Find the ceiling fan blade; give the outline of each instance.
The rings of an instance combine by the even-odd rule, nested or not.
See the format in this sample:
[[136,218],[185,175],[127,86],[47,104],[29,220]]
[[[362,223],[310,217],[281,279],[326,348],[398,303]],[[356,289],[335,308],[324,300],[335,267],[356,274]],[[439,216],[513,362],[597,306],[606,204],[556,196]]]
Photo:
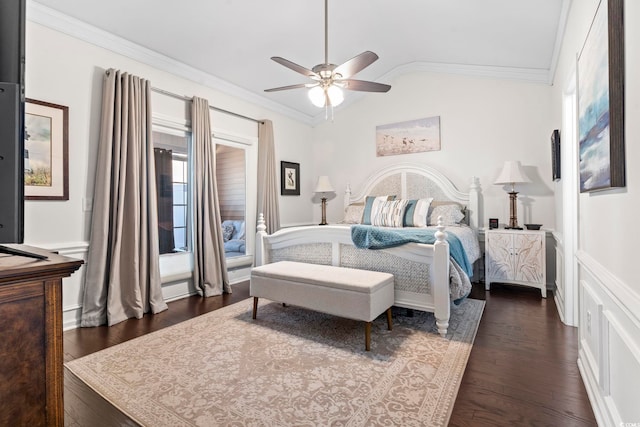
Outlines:
[[341,65],[335,68],[334,73],[340,74],[342,78],[348,78],[354,75],[373,63],[379,58],[378,55],[370,51],[366,51],[350,59]]
[[[298,84],[280,87],[272,88],[263,90],[266,92],[272,92],[286,90],[301,88],[310,87],[309,84],[303,84]],[[312,86],[314,85],[313,83]]]
[[354,91],[375,92],[387,92],[391,89],[390,85],[375,82],[358,80],[350,79],[342,79],[337,81],[343,88]]
[[290,61],[281,57],[271,57],[272,60],[286,67],[303,75],[310,77],[320,77],[311,70]]

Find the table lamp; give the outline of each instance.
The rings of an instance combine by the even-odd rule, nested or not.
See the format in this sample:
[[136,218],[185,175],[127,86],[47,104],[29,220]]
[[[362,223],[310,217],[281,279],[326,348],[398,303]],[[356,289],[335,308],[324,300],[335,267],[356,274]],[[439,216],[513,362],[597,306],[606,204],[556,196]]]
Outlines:
[[520,183],[527,183],[531,182],[524,172],[522,167],[520,161],[505,161],[502,171],[494,182],[494,184],[511,184],[511,191],[508,193],[510,198],[510,215],[509,226],[505,229],[521,229],[523,228],[518,226],[517,217],[517,196],[518,192],[515,191],[515,184]]
[[330,182],[328,176],[319,176],[315,190],[315,193],[321,193],[321,197],[322,215],[321,223],[318,225],[327,225],[326,218],[326,200],[325,194],[331,192],[335,191]]

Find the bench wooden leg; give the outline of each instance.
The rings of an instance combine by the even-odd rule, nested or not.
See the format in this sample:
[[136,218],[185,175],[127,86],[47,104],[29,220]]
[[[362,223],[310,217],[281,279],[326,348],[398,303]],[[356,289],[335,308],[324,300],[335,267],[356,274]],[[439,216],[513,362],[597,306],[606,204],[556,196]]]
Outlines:
[[372,322],[366,322],[365,329],[365,349],[366,351],[370,351],[371,331]]
[[386,312],[387,316],[388,330],[392,330],[392,312],[391,307],[389,307]]
[[253,304],[253,309],[252,318],[255,319],[256,319],[257,314],[258,302],[259,297],[254,297]]

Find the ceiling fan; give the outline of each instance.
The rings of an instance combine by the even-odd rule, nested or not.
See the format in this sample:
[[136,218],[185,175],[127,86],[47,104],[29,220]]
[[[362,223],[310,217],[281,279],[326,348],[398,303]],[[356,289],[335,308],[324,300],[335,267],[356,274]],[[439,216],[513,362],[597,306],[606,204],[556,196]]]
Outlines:
[[350,59],[339,66],[329,63],[328,56],[328,0],[325,0],[325,54],[324,63],[316,65],[311,69],[306,68],[281,57],[273,56],[272,60],[294,71],[311,78],[313,82],[266,89],[265,92],[271,92],[301,88],[310,88],[308,95],[313,104],[321,108],[326,108],[339,105],[343,101],[344,97],[341,89],[366,92],[388,92],[392,86],[375,82],[351,79],[351,77],[376,61],[378,57],[374,52],[366,51]]

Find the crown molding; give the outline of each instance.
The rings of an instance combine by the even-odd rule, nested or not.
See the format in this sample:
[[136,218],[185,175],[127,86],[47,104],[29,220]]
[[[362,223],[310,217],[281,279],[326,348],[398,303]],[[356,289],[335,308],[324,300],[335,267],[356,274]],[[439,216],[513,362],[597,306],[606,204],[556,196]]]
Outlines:
[[[372,80],[377,81],[390,82],[403,75],[420,72],[439,73],[445,74],[462,75],[472,77],[488,78],[520,81],[537,84],[542,84],[549,85],[549,77],[550,71],[546,69],[523,68],[457,64],[445,63],[419,62],[413,62],[401,65],[378,77]],[[336,110],[343,109],[367,95],[361,91],[356,93],[351,93],[345,100]],[[324,108],[312,119],[312,127],[325,122]]]
[[308,115],[254,93],[207,73],[175,60],[150,49],[146,48],[79,20],[38,3],[32,0],[27,0],[27,20],[39,24],[102,48],[127,57],[155,68],[189,80],[283,115],[311,126],[313,118]]
[[547,84],[553,85],[558,62],[567,25],[572,0],[563,0],[562,3],[556,36],[548,77]]
[[501,79],[522,81],[532,83],[543,83],[547,84],[549,71],[544,69],[506,67],[442,63],[422,62],[413,62],[396,67],[379,78],[382,80],[391,80],[401,75],[416,72],[425,72],[449,74],[477,77]]

